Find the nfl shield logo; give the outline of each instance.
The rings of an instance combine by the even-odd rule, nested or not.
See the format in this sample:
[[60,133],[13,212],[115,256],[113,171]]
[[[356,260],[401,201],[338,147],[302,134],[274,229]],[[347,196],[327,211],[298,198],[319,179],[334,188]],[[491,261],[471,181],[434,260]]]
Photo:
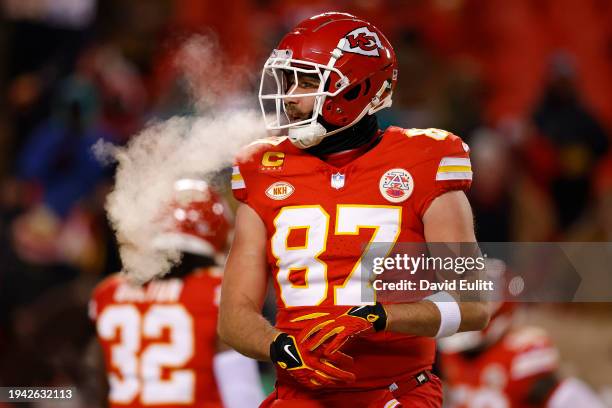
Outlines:
[[339,173],[333,174],[332,173],[331,180],[331,186],[335,189],[340,189],[344,187],[345,183],[345,175],[338,172]]

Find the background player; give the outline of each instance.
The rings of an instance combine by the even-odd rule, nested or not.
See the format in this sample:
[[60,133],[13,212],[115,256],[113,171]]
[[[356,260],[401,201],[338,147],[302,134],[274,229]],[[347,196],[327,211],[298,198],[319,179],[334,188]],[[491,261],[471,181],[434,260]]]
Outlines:
[[[328,407],[399,407],[439,407],[442,399],[439,380],[429,372],[433,362],[435,345],[432,337],[443,337],[459,331],[482,329],[488,321],[487,305],[481,302],[458,303],[447,293],[439,293],[425,301],[390,305],[361,302],[361,257],[365,243],[423,242],[475,242],[472,213],[463,191],[469,187],[472,176],[467,145],[451,133],[435,129],[403,129],[391,127],[384,132],[379,131],[375,112],[389,106],[397,78],[397,68],[394,50],[380,31],[367,22],[345,13],[327,13],[305,20],[285,36],[264,67],[260,96],[269,129],[287,133],[288,137],[272,138],[253,145],[250,157],[233,168],[232,185],[236,198],[242,202],[238,209],[235,237],[226,268],[221,301],[219,332],[225,341],[247,356],[275,362],[278,378],[276,390],[262,406],[298,406],[299,402]],[[276,328],[271,326],[260,314],[269,275],[276,291],[278,311]]]
[[487,328],[482,331],[459,333],[453,336],[439,340],[440,362],[444,380],[447,385],[448,406],[454,408],[471,408],[540,407],[559,408],[582,407],[603,408],[605,406],[586,384],[574,378],[563,379],[559,372],[559,352],[548,335],[543,329],[533,326],[522,326],[514,324],[514,316],[518,305],[513,303],[500,303]]
[[155,238],[152,243],[160,250],[177,250],[183,252],[181,264],[177,265],[164,277],[139,286],[132,284],[122,275],[114,275],[101,282],[94,291],[90,306],[90,314],[95,321],[99,340],[103,350],[110,388],[108,396],[110,407],[183,407],[187,406],[208,407],[237,407],[257,406],[263,395],[256,363],[223,345],[218,339],[216,333],[218,300],[222,273],[218,260],[222,258],[230,228],[227,207],[203,180],[183,179],[175,183],[176,198],[168,215],[171,225],[168,232]]

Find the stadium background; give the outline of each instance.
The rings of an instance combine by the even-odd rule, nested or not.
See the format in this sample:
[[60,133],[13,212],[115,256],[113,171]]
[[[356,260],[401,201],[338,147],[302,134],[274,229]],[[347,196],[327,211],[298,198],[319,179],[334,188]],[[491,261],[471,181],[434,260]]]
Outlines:
[[[191,113],[184,77],[172,62],[179,42],[196,33],[215,34],[226,55],[218,57],[246,68],[235,85],[254,91],[263,61],[283,33],[304,17],[326,10],[348,11],[368,19],[385,32],[397,51],[400,67],[399,84],[392,108],[381,115],[381,122],[421,128],[440,127],[462,136],[471,146],[475,177],[470,197],[475,213],[479,241],[612,241],[612,156],[609,152],[612,119],[612,2],[605,0],[391,0],[332,1],[236,0],[225,2],[198,0],[135,0],[25,1],[1,0],[0,14],[0,386],[76,385],[82,392],[84,406],[95,407],[99,390],[92,329],[85,308],[92,287],[105,276],[120,269],[114,238],[104,216],[104,198],[112,186],[113,167],[96,163],[89,150],[98,138],[122,145],[150,119]],[[612,401],[612,309],[609,304],[528,305],[521,319],[546,327],[561,350],[563,372],[581,377]],[[64,136],[71,125],[83,130],[79,139]]]

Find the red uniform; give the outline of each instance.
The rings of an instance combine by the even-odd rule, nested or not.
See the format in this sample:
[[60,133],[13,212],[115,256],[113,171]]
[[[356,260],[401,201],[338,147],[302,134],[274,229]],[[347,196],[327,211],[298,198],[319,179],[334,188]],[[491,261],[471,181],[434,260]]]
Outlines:
[[[366,243],[424,242],[422,217],[429,205],[436,197],[449,190],[465,190],[470,186],[472,176],[467,147],[456,135],[437,129],[405,129],[390,127],[384,133],[376,146],[342,167],[336,167],[295,147],[285,138],[266,139],[251,146],[248,157],[233,168],[232,185],[236,198],[252,207],[264,222],[267,232],[267,259],[276,294],[278,310],[277,329],[296,336],[308,321],[291,322],[297,317],[347,305],[361,305],[361,257]],[[355,358],[356,383],[342,386],[348,391],[389,387],[393,383],[407,379],[419,372],[430,368],[434,359],[434,339],[382,332],[354,338],[342,350]],[[283,370],[279,370],[279,384],[297,385]]]
[[528,402],[528,396],[538,380],[555,372],[558,368],[558,352],[545,332],[538,328],[529,327],[510,331],[499,341],[474,358],[469,358],[463,353],[441,353],[441,365],[449,390],[450,408],[520,408],[535,407]]
[[222,407],[213,372],[213,357],[216,351],[216,333],[218,298],[221,281],[219,271],[201,269],[179,279],[169,279],[153,281],[142,287],[131,286],[119,275],[111,276],[99,284],[95,290],[90,305],[90,315],[95,320],[99,340],[103,349],[110,387],[109,399],[111,408],[129,408],[145,407],[170,408],[192,406],[211,408]]

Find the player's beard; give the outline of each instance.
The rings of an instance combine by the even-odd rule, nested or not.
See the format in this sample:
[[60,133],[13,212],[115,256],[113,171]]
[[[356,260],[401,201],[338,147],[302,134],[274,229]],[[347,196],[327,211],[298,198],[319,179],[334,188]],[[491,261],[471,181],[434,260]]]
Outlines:
[[299,110],[295,104],[285,104],[285,110],[290,121],[291,123],[296,122],[308,119],[312,117],[312,111],[308,112],[303,112]]

